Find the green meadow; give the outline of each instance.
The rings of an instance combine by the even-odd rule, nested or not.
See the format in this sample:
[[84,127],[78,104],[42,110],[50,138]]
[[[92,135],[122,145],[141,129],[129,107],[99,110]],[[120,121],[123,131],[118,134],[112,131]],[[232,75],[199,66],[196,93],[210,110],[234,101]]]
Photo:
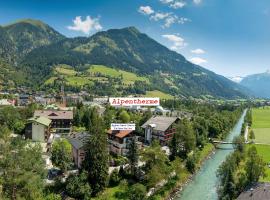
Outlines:
[[270,182],[270,168],[268,166],[269,162],[270,164],[270,145],[255,145],[258,153],[261,157],[262,156],[263,161],[268,165],[264,168],[266,169],[265,173],[266,171],[266,177],[263,178],[263,177],[259,180],[262,182]]
[[123,78],[123,83],[127,85],[134,84],[135,81],[144,81],[147,83],[149,83],[149,79],[146,77],[139,76],[134,73],[121,70],[116,69],[101,65],[91,65],[89,69],[88,68],[88,72],[92,74],[99,73],[105,76],[108,76],[116,78],[122,76]]
[[265,143],[270,144],[270,107],[261,107],[263,108],[258,108],[252,109],[252,129],[254,130],[255,136],[255,140],[253,140],[257,143]]

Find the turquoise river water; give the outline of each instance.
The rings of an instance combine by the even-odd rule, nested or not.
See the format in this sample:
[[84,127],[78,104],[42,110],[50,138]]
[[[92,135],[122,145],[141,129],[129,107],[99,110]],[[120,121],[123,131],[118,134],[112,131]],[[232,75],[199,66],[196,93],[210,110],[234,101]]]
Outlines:
[[[177,200],[217,200],[217,181],[216,172],[218,168],[225,159],[227,155],[229,155],[233,150],[232,145],[228,144],[222,144],[222,149],[217,149],[214,155],[212,155],[210,159],[206,160],[198,172],[193,178],[191,182],[185,186],[183,190],[180,195],[174,199]],[[240,134],[241,130],[242,123],[244,122],[244,117],[246,113],[246,109],[235,126],[230,132],[225,140],[226,141],[232,141],[234,137]]]

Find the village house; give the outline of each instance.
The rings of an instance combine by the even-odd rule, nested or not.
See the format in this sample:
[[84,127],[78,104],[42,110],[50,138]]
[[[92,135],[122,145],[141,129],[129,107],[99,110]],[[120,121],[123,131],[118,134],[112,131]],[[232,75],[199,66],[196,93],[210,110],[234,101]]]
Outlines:
[[78,168],[81,168],[83,162],[85,158],[85,147],[86,143],[90,136],[91,135],[87,132],[82,132],[78,133],[74,133],[72,134],[68,137],[67,138],[72,146],[72,154],[73,160],[75,164]]
[[51,120],[51,128],[53,129],[54,133],[61,134],[68,134],[71,132],[73,116],[73,111],[68,111],[50,110],[36,110],[34,113],[34,117],[45,117]]
[[145,134],[145,143],[147,144],[151,144],[152,140],[155,139],[159,140],[160,144],[163,145],[167,145],[169,140],[171,139],[173,135],[176,131],[175,124],[181,119],[177,117],[153,116],[146,122],[141,126],[144,130]]
[[109,150],[111,153],[119,155],[126,156],[128,152],[128,146],[131,140],[131,139],[135,137],[139,150],[142,146],[142,142],[138,142],[138,137],[135,135],[133,130],[108,130],[107,132],[108,136]]
[[251,186],[245,190],[238,196],[237,200],[269,200],[270,198],[270,183],[255,183],[255,184]]
[[25,138],[27,139],[31,139],[32,141],[39,142],[47,143],[50,137],[50,130],[51,120],[45,117],[39,116],[41,117],[33,117],[29,119],[26,125],[25,132]]

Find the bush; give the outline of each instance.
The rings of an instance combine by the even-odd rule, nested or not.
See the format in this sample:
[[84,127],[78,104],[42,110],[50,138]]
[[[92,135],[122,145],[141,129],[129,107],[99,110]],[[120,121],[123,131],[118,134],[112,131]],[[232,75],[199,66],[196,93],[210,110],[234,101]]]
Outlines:
[[144,185],[137,183],[133,185],[129,188],[128,192],[128,196],[127,194],[129,200],[144,200],[146,197],[146,187]]
[[110,178],[109,182],[110,186],[115,186],[119,184],[120,180],[119,173],[118,175],[118,170],[116,169],[114,169],[111,174],[110,177]]
[[87,181],[87,173],[85,172],[83,172],[79,175],[73,175],[69,176],[67,180],[66,191],[69,196],[74,198],[87,200],[91,198],[91,193],[92,191],[90,186]]

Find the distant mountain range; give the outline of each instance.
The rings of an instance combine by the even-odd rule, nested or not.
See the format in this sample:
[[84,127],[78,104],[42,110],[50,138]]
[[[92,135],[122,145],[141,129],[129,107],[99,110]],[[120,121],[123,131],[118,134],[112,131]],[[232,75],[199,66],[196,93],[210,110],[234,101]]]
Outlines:
[[[168,49],[134,27],[130,27],[99,32],[90,37],[85,37],[67,38],[59,33],[43,22],[31,19],[21,20],[6,26],[0,26],[0,66],[8,76],[9,70],[16,74],[11,80],[14,87],[19,84],[26,84],[30,86],[41,87],[45,81],[55,76],[55,67],[64,64],[69,68],[76,70],[76,77],[80,73],[80,77],[91,81],[91,85],[87,81],[72,86],[81,89],[89,85],[93,88],[104,86],[105,82],[99,82],[98,79],[89,79],[87,72],[90,65],[100,66],[107,66],[99,69],[107,69],[108,67],[117,70],[121,70],[122,76],[129,73],[133,76],[140,77],[130,84],[123,85],[123,82],[114,80],[117,84],[109,84],[116,91],[128,93],[136,93],[136,89],[141,88],[143,80],[147,80],[145,90],[156,90],[176,96],[208,96],[224,98],[241,98],[246,97],[241,86],[226,78],[188,61],[181,55]],[[99,71],[99,73],[92,73],[91,76],[105,76],[104,73]],[[105,78],[110,78],[108,73]],[[8,84],[3,79],[2,83]]]
[[270,72],[269,70],[264,73],[249,75],[243,78],[239,83],[243,86],[249,89],[255,96],[265,98],[270,98]]

